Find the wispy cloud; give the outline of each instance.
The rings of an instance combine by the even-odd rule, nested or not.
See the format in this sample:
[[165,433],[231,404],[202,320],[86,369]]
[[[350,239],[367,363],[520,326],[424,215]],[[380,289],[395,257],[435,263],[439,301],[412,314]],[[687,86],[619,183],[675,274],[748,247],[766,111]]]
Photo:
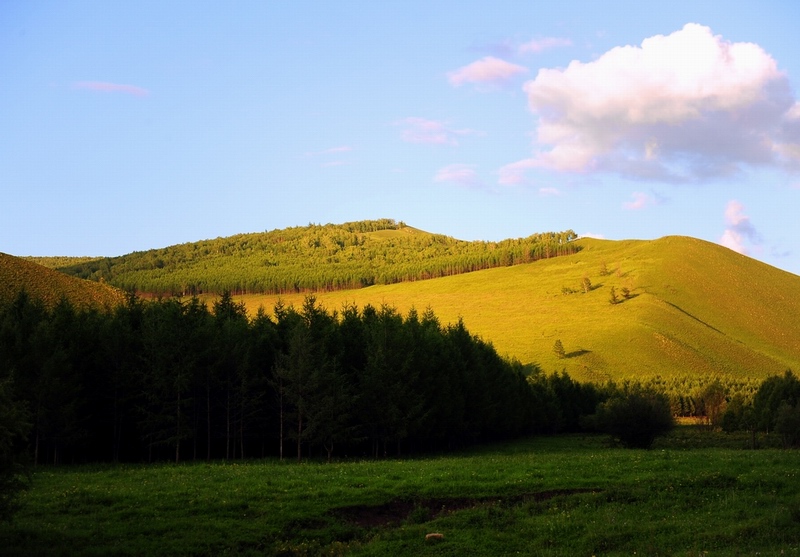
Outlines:
[[411,143],[418,143],[448,145],[458,145],[458,138],[463,136],[474,135],[480,135],[480,132],[466,128],[462,129],[456,129],[451,127],[445,122],[418,117],[408,117],[393,123],[402,127],[401,136],[402,140]]
[[521,74],[527,73],[528,69],[522,66],[491,56],[486,56],[472,63],[450,72],[448,72],[447,77],[450,84],[456,87],[469,83],[496,85],[502,85],[510,83],[511,79]]
[[319,156],[323,155],[334,154],[345,153],[353,151],[353,147],[349,146],[338,146],[334,147],[325,149],[318,151],[314,151],[305,153],[306,156]]
[[536,168],[540,166],[536,160],[531,158],[528,158],[505,165],[498,170],[498,183],[502,185],[523,185],[530,184],[530,180],[525,176],[528,170]]
[[434,177],[434,181],[439,182],[449,182],[471,187],[482,185],[476,173],[476,165],[472,164],[452,164],[444,167],[439,170]]
[[537,53],[554,48],[572,46],[572,42],[569,38],[549,37],[544,37],[546,38],[534,39],[518,46],[519,53]]
[[73,88],[108,93],[122,93],[140,97],[148,96],[149,92],[147,89],[134,85],[95,81],[82,81],[73,83]]
[[327,148],[317,151],[311,151],[304,153],[305,157],[318,159],[322,161],[318,163],[320,167],[325,168],[344,166],[352,164],[351,161],[336,158],[337,156],[341,156],[351,152],[354,150],[352,146],[344,145]]
[[742,254],[748,255],[747,244],[761,244],[761,238],[747,215],[744,214],[744,206],[739,202],[735,200],[730,200],[727,205],[725,211],[725,220],[727,227],[720,240],[720,244]]
[[541,187],[538,191],[539,195],[547,197],[558,196],[562,195],[559,189],[552,187]]
[[623,203],[623,208],[627,210],[641,210],[654,205],[658,203],[658,199],[652,195],[642,192],[632,192],[632,200]]
[[524,86],[531,110],[539,117],[536,132],[538,147],[532,158],[536,167],[565,172],[611,172],[628,178],[677,182],[696,182],[737,174],[750,165],[800,169],[800,113],[786,74],[778,69],[775,60],[756,43],[731,43],[699,24],[689,24],[667,36],[658,35],[645,39],[641,45],[613,48],[590,63],[574,61],[563,69],[543,69]]

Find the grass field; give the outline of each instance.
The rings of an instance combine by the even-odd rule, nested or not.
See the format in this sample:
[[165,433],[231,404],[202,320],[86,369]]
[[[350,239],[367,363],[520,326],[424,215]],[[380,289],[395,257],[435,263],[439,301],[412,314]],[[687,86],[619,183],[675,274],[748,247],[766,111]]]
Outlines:
[[[9,555],[513,555],[800,555],[800,486],[796,452],[768,448],[745,450],[747,439],[682,426],[648,452],[614,448],[601,436],[572,436],[540,438],[487,447],[464,454],[403,460],[292,464],[269,461],[175,465],[42,468],[35,473],[33,489],[25,496],[25,506],[12,525],[0,525],[0,554]],[[425,540],[428,533],[441,533],[442,539]]]
[[[444,323],[454,323],[460,316],[469,330],[494,344],[500,354],[538,365],[547,373],[564,370],[580,381],[602,381],[609,378],[700,377],[762,378],[800,366],[800,278],[708,242],[684,237],[669,237],[651,241],[610,241],[587,239],[577,240],[584,247],[579,253],[527,264],[423,281],[317,294],[318,299],[330,310],[338,310],[346,303],[394,306],[404,314],[413,306],[420,311],[430,306]],[[253,315],[260,305],[270,312],[279,296],[239,296]],[[622,288],[628,288],[632,297],[612,306],[609,300],[612,285],[621,299]],[[556,340],[561,339],[568,357],[559,360],[552,350]],[[282,296],[283,301],[300,307],[304,294]],[[590,279],[593,288],[585,294],[580,286],[584,276]]]

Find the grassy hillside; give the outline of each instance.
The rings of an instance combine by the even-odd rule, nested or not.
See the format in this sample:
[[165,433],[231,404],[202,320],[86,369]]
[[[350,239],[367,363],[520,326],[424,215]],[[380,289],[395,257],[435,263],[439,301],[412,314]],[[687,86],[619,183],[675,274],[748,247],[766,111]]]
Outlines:
[[[413,306],[420,310],[431,307],[443,322],[454,322],[461,316],[469,330],[492,342],[500,353],[540,365],[546,372],[565,370],[579,380],[636,377],[702,377],[759,378],[791,369],[800,371],[800,278],[708,242],[685,237],[668,237],[651,241],[611,241],[583,239],[576,242],[583,248],[578,253],[521,265],[423,281],[317,294],[319,300],[331,310],[346,304],[389,304],[404,312]],[[279,296],[252,296],[241,296],[251,313],[262,305],[270,311]],[[562,340],[567,356],[560,360],[552,350],[556,339]],[[301,305],[303,294],[281,296],[285,302]],[[614,286],[622,302],[610,304],[610,289]],[[588,278],[593,288],[584,294],[581,281]],[[630,298],[622,299],[622,288],[630,289]]]
[[21,259],[52,269],[56,269],[89,263],[103,258],[101,257],[93,257],[87,256],[83,257],[65,256],[25,256]]
[[23,288],[31,297],[43,300],[46,305],[53,305],[65,297],[77,306],[102,306],[113,305],[123,300],[123,293],[107,285],[71,277],[24,259],[6,254],[0,252],[0,303],[6,303],[13,300]]

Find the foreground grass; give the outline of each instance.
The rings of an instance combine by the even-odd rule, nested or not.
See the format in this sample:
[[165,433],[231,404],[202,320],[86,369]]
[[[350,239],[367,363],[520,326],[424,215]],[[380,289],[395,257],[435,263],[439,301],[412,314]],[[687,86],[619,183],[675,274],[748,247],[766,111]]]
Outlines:
[[[0,553],[11,555],[503,555],[741,555],[800,554],[800,482],[797,475],[798,453],[774,449],[742,450],[747,440],[704,433],[700,441],[690,428],[683,428],[650,451],[633,451],[610,447],[604,438],[576,436],[541,438],[491,447],[461,455],[406,460],[292,464],[269,461],[176,465],[45,468],[35,473],[35,483],[13,525],[0,525]],[[444,534],[441,540],[425,540],[430,531]],[[715,439],[721,440],[716,447],[696,448]]]

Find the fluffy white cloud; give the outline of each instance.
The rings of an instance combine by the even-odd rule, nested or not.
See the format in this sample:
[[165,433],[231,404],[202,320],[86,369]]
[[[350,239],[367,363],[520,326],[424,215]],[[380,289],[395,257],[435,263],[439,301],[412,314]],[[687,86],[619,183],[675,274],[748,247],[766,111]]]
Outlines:
[[690,24],[667,36],[658,35],[644,40],[640,46],[616,47],[589,63],[574,61],[564,69],[543,69],[524,86],[531,110],[539,117],[536,138],[540,148],[525,166],[572,172],[604,171],[634,178],[674,181],[695,181],[737,173],[745,165],[800,166],[800,109],[794,100],[787,77],[778,69],[775,60],[757,44],[728,42],[702,25]]
[[725,219],[727,227],[720,240],[720,244],[742,254],[749,254],[746,245],[748,243],[756,244],[760,243],[760,236],[751,222],[748,216],[744,215],[744,206],[739,202],[735,200],[728,201],[725,211]]
[[457,87],[467,83],[485,83],[497,85],[501,85],[507,83],[514,77],[528,71],[525,67],[505,61],[491,56],[487,56],[483,58],[447,74],[448,80],[452,85]]

